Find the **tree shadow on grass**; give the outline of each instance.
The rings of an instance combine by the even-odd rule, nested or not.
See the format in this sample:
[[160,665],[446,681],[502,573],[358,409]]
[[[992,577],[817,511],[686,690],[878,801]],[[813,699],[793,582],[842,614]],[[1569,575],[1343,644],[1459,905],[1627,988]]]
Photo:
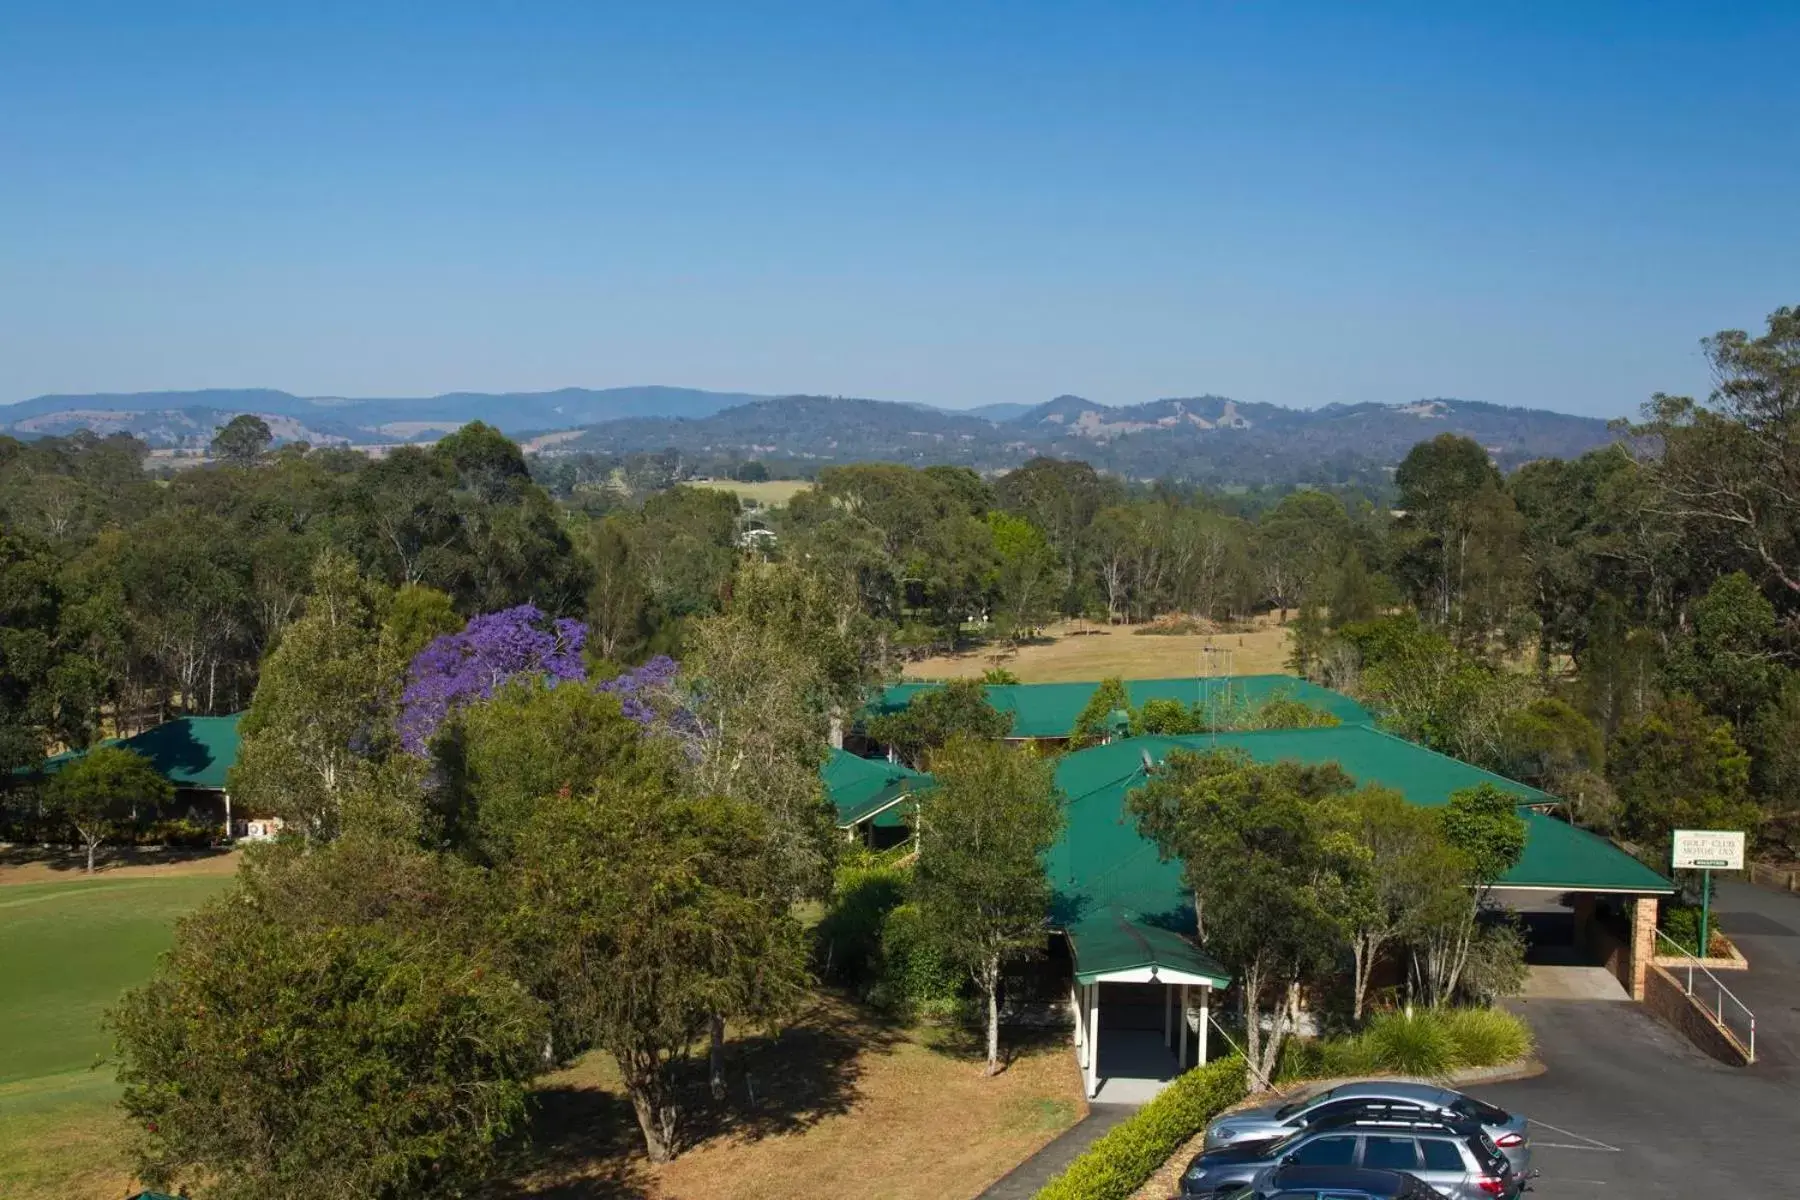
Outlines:
[[[100,848],[96,855],[94,875],[99,876],[118,868],[139,866],[172,865],[202,861],[230,853],[230,847],[165,849],[160,847],[145,847],[108,845]],[[67,845],[17,843],[0,847],[0,868],[38,865],[55,872],[86,873],[86,854],[84,849]]]
[[517,1181],[493,1188],[486,1194],[493,1200],[641,1200],[652,1194],[639,1131],[630,1102],[621,1094],[597,1088],[561,1085],[538,1089],[528,1143],[518,1146],[506,1164],[507,1172]]
[[[1038,1025],[1002,1025],[999,1040],[999,1066],[1001,1074],[1023,1058],[1068,1044],[1068,1030]],[[986,1027],[958,1023],[939,1028],[927,1041],[929,1048],[948,1057],[964,1060],[977,1070],[986,1064]]]
[[[824,995],[779,1034],[733,1033],[726,1046],[726,1095],[721,1101],[712,1098],[704,1046],[676,1069],[682,1109],[681,1142],[684,1152],[720,1138],[749,1140],[805,1130],[826,1117],[848,1113],[854,1106],[864,1055],[887,1052],[904,1039],[904,1031],[867,1010]],[[553,1083],[540,1088],[528,1141],[515,1150],[504,1171],[514,1181],[490,1191],[491,1200],[631,1200],[652,1195],[653,1180],[632,1106],[620,1087]]]
[[824,997],[776,1035],[750,1033],[734,1038],[726,1047],[726,1097],[714,1102],[708,1086],[706,1059],[703,1055],[687,1064],[685,1135],[689,1145],[723,1136],[753,1139],[806,1129],[826,1117],[848,1113],[854,1105],[865,1054],[888,1053],[905,1037],[902,1029],[865,1008]]

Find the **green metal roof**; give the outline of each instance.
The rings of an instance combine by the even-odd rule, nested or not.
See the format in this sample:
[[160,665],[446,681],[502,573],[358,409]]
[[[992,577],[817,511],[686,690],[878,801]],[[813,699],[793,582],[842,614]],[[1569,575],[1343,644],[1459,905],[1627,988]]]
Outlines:
[[846,828],[872,818],[875,824],[886,826],[902,823],[907,806],[895,802],[929,787],[935,782],[930,775],[881,759],[866,759],[834,747],[830,753],[821,771],[828,796],[836,809],[838,828]]
[[[1148,749],[1157,762],[1173,748],[1203,752],[1216,746],[1242,749],[1258,762],[1297,761],[1311,763],[1334,761],[1360,783],[1380,783],[1398,790],[1412,803],[1432,806],[1444,804],[1453,792],[1485,782],[1517,795],[1521,804],[1548,805],[1558,803],[1555,796],[1367,726],[1346,725],[1311,729],[1241,731],[1179,736],[1149,736],[1124,740],[1071,755],[1068,761],[1083,764],[1072,778],[1075,790],[1087,790],[1128,760],[1137,763]],[[1116,748],[1128,744],[1138,749],[1128,752]]]
[[[1336,762],[1358,782],[1390,785],[1413,804],[1443,805],[1452,792],[1487,781],[1518,796],[1521,804],[1552,803],[1555,797],[1364,726],[1123,739],[1066,755],[1057,766],[1056,781],[1065,798],[1065,829],[1046,860],[1055,894],[1053,922],[1074,932],[1116,913],[1162,931],[1192,928],[1192,906],[1178,861],[1162,862],[1154,844],[1140,836],[1125,809],[1125,793],[1145,783],[1145,760],[1157,765],[1173,751],[1237,747],[1257,761]],[[1650,893],[1673,891],[1670,883],[1606,840],[1543,814],[1526,811],[1527,841],[1522,859],[1500,882],[1501,886]],[[1124,948],[1116,947],[1103,956],[1097,947],[1077,964],[1084,973],[1129,969]]]
[[1502,880],[1503,886],[1543,888],[1574,891],[1619,891],[1635,893],[1672,893],[1675,889],[1669,881],[1604,838],[1543,813],[1526,812],[1527,840],[1521,860]]
[[225,789],[228,770],[235,764],[239,751],[239,713],[225,716],[191,716],[164,723],[124,741],[123,746],[146,756],[161,774],[178,788]]
[[[1152,699],[1172,699],[1188,704],[1222,705],[1228,700],[1258,704],[1279,693],[1329,712],[1345,724],[1373,723],[1373,715],[1349,696],[1288,675],[1257,675],[1210,679],[1192,677],[1125,681],[1125,689],[1134,708]],[[1099,682],[988,685],[987,698],[996,709],[1014,715],[1012,736],[1020,738],[1056,738],[1068,736]],[[941,685],[929,681],[891,685],[865,710],[872,714],[889,713],[904,708],[915,694]]]
[[[145,756],[160,774],[178,788],[224,790],[228,772],[237,760],[240,743],[238,725],[243,713],[220,716],[188,716],[167,722],[124,740],[109,739],[99,744],[120,746]],[[86,750],[66,751],[47,758],[35,768],[20,769],[25,773],[52,774],[86,754]]]
[[[1099,910],[1066,929],[1074,957],[1076,980],[1083,985],[1091,983],[1100,975],[1155,967],[1202,976],[1221,989],[1230,983],[1229,972],[1186,937],[1126,908],[1110,907]],[[1185,927],[1193,928],[1191,912],[1185,918]]]

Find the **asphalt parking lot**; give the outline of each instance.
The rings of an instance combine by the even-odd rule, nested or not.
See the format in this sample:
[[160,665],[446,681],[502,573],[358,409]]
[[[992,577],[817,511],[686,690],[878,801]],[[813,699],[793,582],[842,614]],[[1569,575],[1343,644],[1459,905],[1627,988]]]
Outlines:
[[1536,1033],[1547,1073],[1534,1079],[1469,1089],[1486,1100],[1526,1115],[1534,1122],[1534,1164],[1541,1172],[1533,1194],[1541,1200],[1790,1196],[1800,1192],[1800,1006],[1800,899],[1732,883],[1719,892],[1720,925],[1742,945],[1753,969],[1726,981],[1757,1013],[1759,1064],[1750,1068],[1730,1068],[1704,1055],[1672,1029],[1629,1001],[1527,998],[1513,1003]]

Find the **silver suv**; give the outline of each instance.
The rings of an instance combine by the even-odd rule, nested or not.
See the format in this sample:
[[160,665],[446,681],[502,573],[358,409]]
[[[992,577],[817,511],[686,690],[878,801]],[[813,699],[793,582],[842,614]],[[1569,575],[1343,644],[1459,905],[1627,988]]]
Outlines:
[[1288,1167],[1336,1167],[1401,1172],[1414,1176],[1451,1200],[1516,1200],[1525,1182],[1476,1123],[1464,1120],[1419,1120],[1375,1118],[1352,1115],[1324,1119],[1281,1140],[1204,1151],[1191,1162],[1180,1183],[1183,1197],[1227,1196],[1248,1185],[1261,1187],[1274,1171]]
[[1353,1114],[1382,1117],[1459,1119],[1478,1122],[1490,1139],[1504,1153],[1518,1175],[1530,1174],[1531,1150],[1528,1120],[1462,1093],[1430,1084],[1376,1080],[1342,1084],[1318,1093],[1277,1104],[1235,1111],[1216,1118],[1207,1128],[1203,1145],[1208,1150],[1284,1137],[1321,1121]]

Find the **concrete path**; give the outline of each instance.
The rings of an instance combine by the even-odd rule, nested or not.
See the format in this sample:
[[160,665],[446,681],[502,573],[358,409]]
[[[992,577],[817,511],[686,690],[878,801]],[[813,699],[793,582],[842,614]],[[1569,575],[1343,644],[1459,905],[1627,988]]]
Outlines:
[[1087,1116],[1048,1144],[982,1193],[976,1200],[1030,1200],[1051,1178],[1060,1173],[1096,1140],[1119,1123],[1137,1112],[1139,1106],[1126,1104],[1092,1104]]
[[1164,1046],[1161,1031],[1103,1029],[1100,1044],[1098,1071],[1099,1086],[1091,1103],[1105,1106],[1122,1105],[1135,1108],[1147,1103],[1172,1082],[1180,1072],[1175,1053]]
[[1604,967],[1563,965],[1532,965],[1521,995],[1525,999],[1553,999],[1615,1001],[1620,1002],[1629,1001],[1630,997],[1614,975]]

